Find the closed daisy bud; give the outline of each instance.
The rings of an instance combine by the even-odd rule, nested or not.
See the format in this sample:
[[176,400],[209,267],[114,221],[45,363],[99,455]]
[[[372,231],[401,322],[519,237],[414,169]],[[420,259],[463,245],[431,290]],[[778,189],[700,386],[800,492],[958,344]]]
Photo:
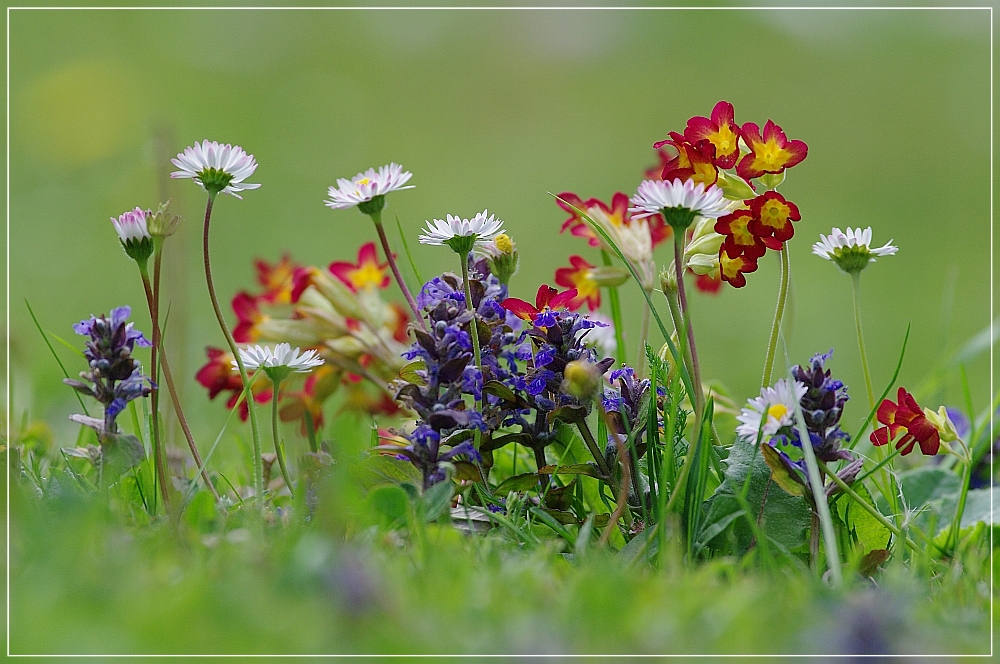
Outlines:
[[661,288],[665,294],[675,294],[678,288],[676,276],[676,271],[674,263],[671,262],[670,266],[662,269],[659,276]]
[[512,277],[516,272],[518,267],[518,253],[512,239],[505,233],[499,233],[490,244],[474,247],[478,252],[486,256],[491,271],[499,280],[502,284],[507,285]]
[[145,265],[154,249],[151,235],[147,226],[147,216],[149,212],[137,207],[120,215],[117,219],[112,216],[111,221],[122,245],[127,255],[141,265]]

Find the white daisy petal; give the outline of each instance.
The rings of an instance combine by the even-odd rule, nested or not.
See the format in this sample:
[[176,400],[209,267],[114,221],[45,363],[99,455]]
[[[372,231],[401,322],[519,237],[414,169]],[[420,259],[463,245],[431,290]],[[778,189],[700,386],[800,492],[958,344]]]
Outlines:
[[795,408],[807,390],[807,386],[796,380],[792,386],[786,378],[777,381],[773,387],[766,387],[761,390],[760,396],[748,400],[747,405],[736,418],[741,423],[735,431],[740,438],[755,441],[760,430],[763,441],[772,436],[781,429],[795,425]]
[[188,147],[171,161],[179,170],[171,173],[171,178],[190,178],[205,189],[203,178],[209,176],[208,170],[213,169],[231,177],[221,192],[242,199],[237,192],[259,188],[260,184],[244,183],[245,179],[254,173],[258,165],[253,156],[248,154],[240,147],[227,144],[222,145],[214,141],[206,140]]
[[412,177],[412,173],[402,170],[401,166],[393,162],[379,168],[377,173],[373,167],[355,176],[350,180],[338,178],[336,187],[331,186],[328,190],[329,199],[324,202],[331,209],[346,209],[371,200],[377,196],[382,196],[393,191],[414,188],[412,185],[404,186]]
[[644,218],[660,212],[664,209],[677,208],[685,208],[700,216],[710,218],[717,218],[729,213],[728,202],[724,199],[722,190],[711,184],[707,189],[702,182],[696,185],[692,180],[676,179],[672,181],[648,180],[641,182],[635,196],[631,199],[633,218]]
[[122,243],[127,243],[131,241],[139,241],[152,238],[147,228],[147,212],[138,207],[133,210],[128,211],[116,218],[112,217],[111,221]]
[[876,257],[894,255],[898,250],[890,241],[881,247],[871,248],[872,230],[870,226],[864,229],[848,227],[846,233],[838,228],[834,227],[829,235],[820,235],[820,240],[812,245],[812,253],[824,259],[833,261],[846,272],[860,271],[868,264],[876,261]]
[[[258,345],[240,349],[240,356],[247,370],[270,369],[284,367],[291,371],[301,373],[308,373],[314,368],[323,364],[324,360],[318,356],[317,350],[311,349],[300,354],[300,348],[292,349],[288,343],[280,343],[275,346],[273,352],[270,347]],[[234,371],[238,371],[238,365],[234,359],[232,363]]]
[[492,215],[487,216],[489,211],[485,210],[470,219],[466,219],[448,214],[445,220],[436,219],[426,222],[427,226],[419,237],[419,242],[423,244],[440,246],[447,245],[448,241],[456,237],[463,237],[476,236],[475,246],[484,246],[493,242],[497,236],[503,232],[503,221]]

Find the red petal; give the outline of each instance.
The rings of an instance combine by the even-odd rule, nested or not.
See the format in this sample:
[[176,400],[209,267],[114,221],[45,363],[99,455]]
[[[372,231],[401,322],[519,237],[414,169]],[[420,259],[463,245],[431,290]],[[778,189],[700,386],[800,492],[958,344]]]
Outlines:
[[886,398],[879,406],[877,413],[877,420],[881,423],[886,425],[895,424],[895,416],[897,409],[897,405]]
[[571,288],[551,297],[548,303],[549,309],[557,309],[567,307],[571,301],[578,297],[578,292],[576,288]]
[[548,306],[551,299],[559,291],[549,286],[544,284],[541,285],[536,293],[535,306],[536,311],[539,311]]
[[359,267],[368,262],[373,262],[378,263],[378,257],[374,242],[368,242],[360,247],[358,254],[358,261],[357,266]]
[[526,301],[516,298],[507,298],[501,304],[501,306],[523,320],[532,321],[538,313],[538,309]]
[[887,427],[882,427],[875,430],[870,434],[870,440],[874,446],[881,446],[886,445],[889,441],[889,432]]

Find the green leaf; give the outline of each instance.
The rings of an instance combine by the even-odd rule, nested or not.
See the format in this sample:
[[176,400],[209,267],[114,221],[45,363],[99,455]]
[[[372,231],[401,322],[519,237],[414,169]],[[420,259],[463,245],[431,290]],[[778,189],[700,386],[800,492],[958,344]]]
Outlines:
[[421,385],[426,385],[425,377],[416,372],[426,370],[426,363],[422,360],[415,360],[404,365],[399,371],[399,378],[406,382]]
[[483,392],[499,398],[508,402],[518,402],[518,397],[509,387],[498,381],[492,380],[486,382],[483,387]]
[[122,474],[140,463],[145,457],[145,452],[142,443],[136,436],[130,434],[112,433],[103,435],[101,441],[102,457],[106,475],[109,471],[114,476]]
[[503,481],[494,492],[499,496],[505,496],[512,491],[523,491],[528,490],[537,486],[540,478],[538,473],[527,473],[510,477]]
[[579,475],[585,475],[599,479],[603,479],[599,469],[593,465],[586,462],[581,464],[570,464],[561,466],[547,465],[539,469],[539,474],[552,475],[570,475],[574,474]]
[[[887,548],[890,538],[890,531],[854,500],[848,496],[842,496],[836,502],[836,512],[839,517],[853,533],[865,554],[878,550]],[[875,506],[874,500],[866,487],[860,482],[856,482],[850,487],[870,505]]]
[[375,488],[370,493],[367,500],[370,507],[378,514],[386,526],[400,525],[406,521],[409,505],[409,497],[403,489],[395,485],[384,485]]
[[761,446],[761,452],[767,465],[771,468],[771,479],[790,495],[805,497],[807,496],[807,488],[789,469],[781,460],[780,455],[777,450],[769,445],[765,444]]
[[929,502],[943,498],[949,495],[958,493],[961,482],[960,478],[952,472],[936,466],[923,466],[914,470],[901,473],[900,478],[901,488],[906,505],[911,510],[916,510]]
[[422,486],[422,477],[420,472],[412,463],[390,456],[378,454],[372,454],[356,465],[355,471],[361,483],[367,490],[385,484],[410,484],[417,487]]
[[[793,550],[804,545],[811,520],[811,511],[804,499],[787,493],[770,480],[771,471],[760,453],[755,453],[753,441],[738,439],[731,448],[727,461],[724,480],[707,503],[701,532],[706,533],[727,520],[731,523],[736,547],[741,552],[747,551],[752,540],[752,533],[745,519],[737,519],[732,516],[741,510],[735,493],[741,491],[749,473],[750,482],[746,498],[751,509],[757,511],[764,502],[766,489],[766,502],[761,520],[761,527],[770,539],[787,549]],[[719,549],[726,545],[719,534],[707,543]]]
[[421,497],[421,509],[424,520],[428,522],[434,521],[447,511],[450,507],[453,494],[453,484],[449,481],[443,481],[429,487]]

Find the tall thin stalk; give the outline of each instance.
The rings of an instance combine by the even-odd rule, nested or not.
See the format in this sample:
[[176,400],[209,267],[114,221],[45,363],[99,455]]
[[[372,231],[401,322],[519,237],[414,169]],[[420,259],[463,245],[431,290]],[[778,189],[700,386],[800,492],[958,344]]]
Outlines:
[[[215,315],[235,360],[244,388],[248,389],[250,383],[249,378],[237,345],[227,324],[218,302],[211,269],[209,244],[211,212],[216,194],[209,191],[204,220],[203,233],[203,250],[204,266],[208,291]],[[264,504],[263,469],[262,463],[259,428],[255,406],[255,401],[252,394],[247,399],[247,403],[252,435],[253,449],[254,488],[257,508],[263,512]]]
[[857,335],[861,360],[865,381],[867,394],[870,408],[875,409],[875,399],[871,376],[864,339],[861,315],[860,292],[860,271],[851,272],[853,287],[853,301]]
[[684,232],[674,232],[674,260],[676,275],[679,312],[686,328],[687,344],[690,355],[692,387],[694,392],[692,396],[695,407],[696,417],[696,432],[699,428],[701,415],[704,408],[704,397],[700,374],[700,370],[693,329],[685,290],[683,270]]
[[273,386],[272,403],[272,437],[276,455],[282,477],[290,493],[294,498],[294,490],[286,465],[283,452],[279,443],[278,426],[279,415],[278,408],[278,398],[280,381],[276,382],[272,381]]
[[790,271],[787,242],[780,252],[781,258],[781,272],[778,298],[768,344],[761,387],[766,387],[771,384],[771,380],[776,349],[784,313],[789,283]]
[[401,290],[410,308],[417,323],[426,331],[426,325],[419,312],[416,302],[400,272],[396,262],[381,221],[381,211],[377,210],[367,212],[373,221],[377,231],[383,251],[389,264],[397,283]]
[[481,374],[482,374],[481,346],[478,331],[478,325],[474,307],[473,306],[471,291],[469,280],[468,257],[460,254],[464,288],[467,310],[473,315],[470,324],[470,335],[473,346],[475,363]]
[[170,502],[164,459],[164,453],[159,428],[158,387],[156,383],[158,362],[158,350],[160,346],[160,332],[158,322],[157,302],[151,287],[147,266],[145,262],[138,263],[152,323],[152,345],[150,349],[150,371],[153,378],[153,386],[150,393],[151,410],[152,414],[151,433],[153,447],[154,465],[160,487],[160,491],[164,506],[168,506]]

